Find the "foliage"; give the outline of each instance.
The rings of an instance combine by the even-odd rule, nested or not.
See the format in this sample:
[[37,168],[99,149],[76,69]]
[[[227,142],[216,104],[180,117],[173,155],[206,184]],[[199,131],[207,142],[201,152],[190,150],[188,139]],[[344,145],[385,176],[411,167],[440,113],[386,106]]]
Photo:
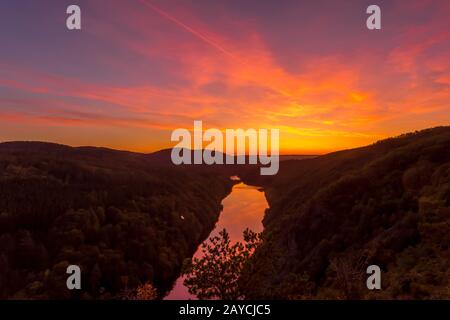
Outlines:
[[[265,217],[264,241],[254,254],[251,280],[253,284],[252,299],[308,298],[333,299],[450,299],[450,127],[439,127],[381,141],[368,147],[337,152],[312,159],[281,161],[279,174],[263,181],[256,174],[247,174],[247,181],[253,183],[262,182],[270,205]],[[365,285],[365,268],[371,264],[379,265],[382,271],[382,291],[369,291]],[[289,282],[294,276],[305,281],[302,287],[293,285]],[[360,265],[361,256],[364,263]]]
[[195,295],[200,299],[213,299],[234,300],[244,298],[244,292],[240,282],[245,266],[249,263],[251,255],[260,242],[260,235],[248,229],[244,230],[244,242],[232,242],[226,229],[222,229],[217,236],[210,237],[209,242],[202,243],[202,252],[200,258],[194,257],[191,263],[186,265],[184,271],[186,275],[184,283],[189,289],[190,293]]
[[[178,276],[184,259],[192,256],[198,246],[212,230],[221,210],[220,200],[229,192],[231,186],[226,177],[201,172],[191,173],[176,167],[154,162],[149,155],[94,148],[76,148],[44,143],[2,143],[0,150],[0,298],[35,299],[66,299],[70,298],[97,299],[116,298],[124,288],[135,288],[141,283],[151,283],[158,291],[158,295],[162,295]],[[82,272],[82,291],[69,291],[66,287],[66,267],[71,264],[80,265]]]
[[157,297],[157,290],[150,283],[146,283],[141,285],[140,284],[137,288],[130,290],[131,289],[126,290],[121,294],[121,298],[124,300],[155,300]]

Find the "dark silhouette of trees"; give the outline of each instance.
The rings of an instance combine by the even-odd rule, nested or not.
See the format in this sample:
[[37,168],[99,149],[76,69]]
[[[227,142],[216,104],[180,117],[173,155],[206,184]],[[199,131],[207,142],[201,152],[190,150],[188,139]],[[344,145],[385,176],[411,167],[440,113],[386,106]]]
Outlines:
[[[438,127],[380,141],[370,146],[337,152],[311,159],[280,162],[279,174],[262,180],[255,169],[254,178],[248,173],[247,177],[249,183],[262,182],[270,207],[264,219],[264,241],[253,256],[254,271],[249,278],[253,285],[251,299],[316,298],[329,299],[450,299],[450,127]],[[378,265],[382,271],[383,290],[369,291],[365,285],[366,276],[365,269],[372,264]],[[293,284],[295,277],[303,287],[312,289],[304,293],[301,287]],[[363,253],[364,259],[362,266],[358,253]]]
[[188,288],[190,293],[195,295],[200,299],[215,299],[234,300],[244,298],[244,291],[240,284],[240,280],[246,265],[250,263],[250,259],[252,254],[260,242],[260,235],[248,229],[243,232],[244,241],[232,242],[226,229],[222,229],[217,236],[210,237],[208,242],[202,243],[202,253],[200,258],[194,257],[191,262],[186,263],[183,271],[186,276],[184,283]]
[[[213,228],[221,209],[220,203],[230,190],[232,185],[227,176],[204,174],[198,170],[194,173],[166,164],[156,164],[149,155],[94,148],[75,148],[43,143],[0,143],[0,298],[41,299],[67,299],[71,298],[92,299],[117,298],[124,289],[133,289],[142,284],[148,284],[155,288],[159,296],[169,289],[179,274],[184,259],[192,256],[197,247],[208,235]],[[66,290],[66,267],[71,264],[79,265],[82,271],[82,288],[80,292]]]

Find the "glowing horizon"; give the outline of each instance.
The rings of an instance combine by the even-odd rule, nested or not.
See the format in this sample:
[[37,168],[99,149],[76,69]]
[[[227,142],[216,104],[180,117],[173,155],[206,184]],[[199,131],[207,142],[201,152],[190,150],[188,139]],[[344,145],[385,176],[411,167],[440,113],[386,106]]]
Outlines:
[[83,0],[75,1],[82,9],[83,29],[72,33],[64,28],[66,1],[26,1],[0,6],[2,49],[0,55],[0,141],[33,140],[54,142],[74,146],[89,145],[141,152],[151,152],[171,147],[170,134],[176,128],[192,128],[193,120],[202,120],[207,126],[221,129],[280,128],[280,154],[320,154],[367,145],[384,138],[430,127],[450,124],[450,3],[446,1],[376,1],[382,10],[382,31],[368,31],[365,25],[367,1],[237,1],[125,1],[111,0],[107,4]]

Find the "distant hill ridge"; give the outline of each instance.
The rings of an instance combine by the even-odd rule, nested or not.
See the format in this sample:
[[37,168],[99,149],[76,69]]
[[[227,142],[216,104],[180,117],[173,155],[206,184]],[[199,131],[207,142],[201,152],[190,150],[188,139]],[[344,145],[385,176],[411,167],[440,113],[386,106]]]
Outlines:
[[[450,298],[450,126],[428,129],[383,140],[365,147],[341,151],[301,161],[293,160],[281,163],[279,173],[272,177],[261,177],[255,172],[248,174],[243,180],[264,187],[270,206],[264,219],[264,245],[258,249],[254,257],[255,266],[249,281],[255,289],[249,296],[256,299],[279,298],[330,298],[357,299],[364,298],[403,299]],[[379,265],[383,272],[383,290],[374,292],[365,287],[365,267],[370,264]],[[352,280],[342,280],[350,275]]]
[[[230,192],[233,182],[225,175],[203,173],[201,168],[194,171],[164,164],[160,165],[148,155],[102,148],[84,147],[75,148],[56,144],[36,142],[12,142],[0,144],[0,299],[12,298],[19,299],[101,299],[120,298],[126,288],[130,289],[148,282],[158,289],[158,294],[163,296],[179,275],[183,260],[192,256],[198,246],[212,231],[221,210],[221,201]],[[83,291],[68,291],[66,285],[66,267],[71,264],[79,265],[82,270]]]
[[[0,278],[0,298],[112,298],[120,296],[123,289],[148,281],[154,284],[162,296],[178,276],[183,260],[192,254],[213,228],[221,208],[220,202],[231,190],[230,175],[238,175],[246,182],[263,187],[270,206],[264,218],[264,244],[254,253],[249,274],[250,291],[245,297],[257,299],[287,298],[294,299],[450,299],[450,126],[428,129],[383,140],[367,146],[300,160],[290,159],[281,162],[279,174],[272,176],[260,176],[258,166],[170,166],[170,149],[148,154],[93,147],[74,147],[42,142],[0,142]],[[69,264],[80,264],[84,270],[86,289],[81,296],[65,289],[65,267]],[[369,264],[379,265],[382,270],[382,291],[368,291],[365,285],[365,267]]]

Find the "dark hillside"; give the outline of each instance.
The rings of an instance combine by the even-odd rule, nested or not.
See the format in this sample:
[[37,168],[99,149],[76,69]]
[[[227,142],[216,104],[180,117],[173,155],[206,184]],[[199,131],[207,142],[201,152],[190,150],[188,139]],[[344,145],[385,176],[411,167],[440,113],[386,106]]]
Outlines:
[[[438,127],[381,141],[371,146],[329,154],[312,159],[282,162],[278,176],[261,179],[255,174],[246,176],[248,181],[263,184],[271,207],[266,214],[264,235],[267,242],[255,254],[255,270],[250,277],[255,290],[248,296],[258,298],[429,298],[450,298],[450,127]],[[377,263],[383,270],[383,291],[371,292],[365,288],[365,266]]]
[[132,288],[144,282],[151,282],[162,292],[168,289],[179,273],[183,259],[191,256],[199,244],[209,233],[217,220],[221,207],[220,202],[230,190],[231,184],[227,177],[199,172],[194,174],[173,166],[162,166],[143,154],[88,147],[75,148],[53,144],[33,142],[0,143],[0,298],[70,298],[71,292],[66,289],[66,267],[70,264],[80,265],[82,272],[82,292],[74,294],[81,298],[113,298],[126,288]]

